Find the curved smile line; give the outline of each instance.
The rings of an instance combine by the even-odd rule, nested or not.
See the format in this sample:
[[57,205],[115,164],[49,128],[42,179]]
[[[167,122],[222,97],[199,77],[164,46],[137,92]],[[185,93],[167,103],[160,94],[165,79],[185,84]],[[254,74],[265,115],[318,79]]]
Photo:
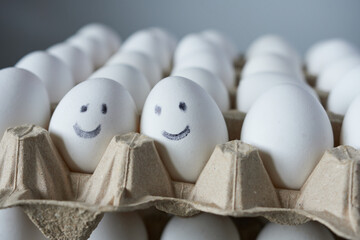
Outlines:
[[73,127],[76,134],[78,136],[82,138],[86,138],[86,139],[90,138],[94,138],[95,137],[100,133],[101,129],[101,125],[99,124],[94,130],[90,131],[86,131],[82,130],[80,126],[79,126],[77,122]]
[[190,130],[189,125],[187,125],[184,130],[177,134],[172,134],[165,131],[162,132],[162,135],[166,138],[170,140],[174,140],[177,141],[182,139],[186,137],[190,132]]

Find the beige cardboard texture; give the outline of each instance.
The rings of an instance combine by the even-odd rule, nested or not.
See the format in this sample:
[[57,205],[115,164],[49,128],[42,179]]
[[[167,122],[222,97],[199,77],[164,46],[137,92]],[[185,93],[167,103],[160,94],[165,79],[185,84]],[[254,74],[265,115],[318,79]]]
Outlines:
[[[172,181],[169,176],[156,150],[156,145],[152,139],[137,133],[131,133],[113,138],[94,173],[86,174],[70,172],[55,148],[47,131],[39,127],[26,125],[7,129],[0,143],[0,208],[20,205],[44,234],[51,239],[87,239],[100,221],[104,212],[113,211],[129,211],[137,209],[145,209],[153,206],[163,211],[182,216],[191,216],[202,211],[222,215],[237,216],[263,216],[271,221],[286,224],[299,224],[311,220],[319,221],[340,236],[353,239],[360,239],[359,192],[360,171],[359,167],[360,153],[351,147],[341,146],[327,151],[300,191],[277,189],[273,186],[256,148],[238,140],[234,140],[217,146],[195,184]],[[239,139],[241,127],[245,114],[234,111],[224,113],[231,137]],[[337,137],[341,126],[341,117],[333,114],[329,114]]]

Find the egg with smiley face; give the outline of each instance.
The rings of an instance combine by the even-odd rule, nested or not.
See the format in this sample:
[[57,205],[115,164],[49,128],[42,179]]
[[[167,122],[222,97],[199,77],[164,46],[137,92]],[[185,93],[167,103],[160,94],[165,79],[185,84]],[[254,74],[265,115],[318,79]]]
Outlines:
[[137,110],[134,102],[128,91],[122,85],[115,81],[104,78],[96,78],[82,82],[67,93],[55,110],[50,122],[49,130],[51,138],[71,170],[77,172],[92,173],[96,168],[104,152],[113,136],[135,131],[137,130],[138,121]]
[[226,125],[223,117],[217,105],[207,92],[194,82],[186,78],[173,76],[164,79],[155,86],[150,93],[145,103],[142,114],[141,121],[141,133],[154,139],[156,144],[157,149],[172,179],[177,181],[192,182],[196,181],[204,166],[208,160],[216,145],[224,143],[228,141],[228,135]]

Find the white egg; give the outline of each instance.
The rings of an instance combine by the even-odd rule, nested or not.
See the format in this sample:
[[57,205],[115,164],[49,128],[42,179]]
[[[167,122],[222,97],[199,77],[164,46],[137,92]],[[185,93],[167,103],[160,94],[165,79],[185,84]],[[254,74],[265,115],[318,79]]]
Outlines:
[[306,53],[305,58],[305,62],[307,67],[307,71],[311,74],[315,76],[319,75],[327,65],[336,60],[347,56],[348,55],[352,55],[360,51],[353,45],[346,41],[342,39],[329,39],[327,40],[321,41],[311,46]]
[[351,103],[355,98],[356,96],[360,94],[360,66],[354,68],[342,77],[339,80],[330,92],[327,101],[327,106],[328,110],[336,114],[345,115],[346,112]]
[[8,127],[14,127],[23,124],[34,124],[47,129],[50,117],[50,103],[46,88],[42,81],[35,75],[27,70],[11,67],[0,70],[0,138]]
[[166,53],[166,47],[161,45],[161,40],[156,35],[153,31],[147,30],[141,30],[134,33],[126,40],[122,46],[121,50],[130,51],[138,51],[143,52],[147,54],[157,61],[162,70],[162,71],[166,71],[169,67],[170,63]]
[[47,51],[53,56],[57,57],[65,63],[72,71],[73,76],[75,83],[79,83],[83,81],[89,77],[93,70],[93,65],[89,56],[88,56],[80,49],[76,47],[65,43],[57,44],[51,47]]
[[208,40],[203,36],[200,34],[188,34],[181,39],[178,44],[174,54],[174,65],[176,65],[180,62],[181,62],[190,55],[194,55],[194,52],[205,51],[209,51],[216,52],[216,54],[220,54],[222,53],[220,48]]
[[276,187],[290,189],[300,189],[326,150],[333,147],[333,137],[332,128],[328,117],[325,111],[319,102],[301,87],[291,84],[283,84],[272,88],[261,96],[252,106],[245,118],[241,133],[241,140],[258,148],[263,162],[272,181]]
[[317,94],[314,89],[313,89],[305,83],[301,82],[294,76],[289,75],[281,73],[267,72],[259,72],[261,73],[256,73],[248,76],[241,80],[237,89],[237,109],[242,112],[248,112],[255,101],[263,94],[268,90],[273,87],[285,83],[289,83],[295,84],[302,87],[318,100],[319,98]]
[[209,29],[204,31],[200,34],[203,36],[209,41],[215,45],[216,45],[224,51],[228,57],[230,61],[234,61],[237,57],[238,51],[237,53],[237,48],[234,42],[228,37],[225,34],[213,29]]
[[23,211],[20,207],[11,207],[13,208],[1,209],[0,212],[0,239],[13,240],[44,240],[46,239],[44,235],[37,228]]
[[285,39],[280,36],[272,34],[267,34],[269,35],[265,35],[261,36],[252,42],[246,53],[246,58],[250,60],[253,56],[260,55],[270,53],[277,54],[286,58],[291,59],[292,63],[297,66],[301,66],[301,59],[299,55],[296,51]]
[[146,228],[142,220],[138,214],[130,212],[128,213],[112,212],[114,213],[105,213],[104,216],[95,230],[91,234],[89,240],[120,240],[118,239],[125,240],[148,240]]
[[357,96],[351,103],[347,111],[346,111],[342,125],[340,137],[340,144],[343,145],[348,145],[358,149],[360,149],[360,129],[359,125],[360,117],[360,97],[358,94]]
[[197,84],[192,81],[182,77],[176,77],[172,76],[161,80],[151,91],[145,103],[141,119],[141,133],[154,139],[156,143],[157,149],[172,179],[178,181],[195,182],[209,158],[217,144],[221,144],[228,141],[228,136],[226,124],[220,110],[208,93]]
[[150,30],[155,32],[158,36],[163,38],[166,39],[166,44],[169,51],[171,55],[171,60],[172,58],[177,45],[177,38],[171,33],[165,29],[160,27],[151,27]]
[[172,40],[173,42],[173,40],[170,34],[165,30],[161,28],[157,27],[152,27],[148,29],[148,30],[153,33],[160,42],[161,47],[163,48],[166,56],[166,62],[165,71],[169,72],[171,70],[171,66],[173,54],[175,49],[174,48]]
[[186,68],[178,70],[172,73],[172,76],[178,76],[186,78],[193,81],[198,84],[207,91],[209,95],[213,98],[222,112],[229,110],[230,106],[230,101],[228,92],[224,84],[220,78],[205,69],[193,67],[191,68]]
[[79,84],[66,94],[57,107],[54,112],[50,122],[49,130],[51,138],[66,162],[72,171],[90,173],[94,171],[104,152],[113,136],[135,131],[137,130],[137,112],[136,107],[128,91],[120,84],[112,80],[103,78],[98,78],[85,81]]
[[360,66],[360,55],[348,55],[347,57],[341,58],[330,63],[326,66],[324,67],[323,71],[321,71],[316,81],[316,88],[323,91],[327,92],[331,91],[331,90],[342,77],[352,69],[356,67],[356,66]]
[[149,82],[151,87],[155,86],[158,81],[162,78],[162,71],[160,67],[154,59],[150,56],[145,53],[137,51],[119,51],[119,52],[115,54],[110,58],[106,64],[107,65],[126,64],[131,66],[137,69],[143,73]]
[[225,85],[227,89],[232,89],[235,85],[235,71],[231,62],[228,61],[225,56],[221,54],[217,54],[214,52],[202,50],[197,51],[185,57],[174,66],[173,72],[177,71],[184,68],[195,67],[203,68],[209,71],[221,79]]
[[15,67],[25,69],[33,73],[39,77],[44,83],[48,92],[49,98],[51,104],[55,104],[59,102],[62,98],[75,84],[70,68],[62,61],[58,58],[44,51],[36,51],[28,54],[19,60]]
[[93,37],[88,36],[84,36],[77,34],[77,35],[70,37],[66,42],[73,46],[77,47],[87,54],[91,59],[94,69],[98,68],[104,64],[108,58],[106,51],[106,49],[100,41]]
[[182,240],[186,239],[207,240],[217,240],[221,239],[232,240],[240,240],[240,237],[235,225],[229,217],[223,216],[214,215],[206,213],[201,214],[187,218],[183,218],[175,216],[168,222],[165,228],[162,233],[161,240]]
[[246,61],[240,77],[244,78],[252,74],[263,72],[268,72],[281,73],[291,75],[297,77],[301,81],[305,81],[301,71],[293,65],[289,59],[281,55],[272,53],[263,53],[265,54],[255,55],[251,58]]
[[287,225],[282,225],[273,223],[269,223],[265,225],[265,226],[262,230],[257,237],[257,240],[290,240],[288,239],[295,240],[333,240],[335,239],[329,230],[325,227],[319,223],[315,222],[308,222],[304,224],[291,226]]
[[89,79],[94,78],[106,78],[114,80],[118,82],[129,91],[136,105],[137,109],[141,112],[146,99],[149,93],[151,88],[149,83],[145,76],[139,71],[135,68],[129,65],[121,64],[111,65],[105,66],[99,69],[90,76]]
[[110,55],[118,50],[121,44],[121,39],[115,30],[111,29],[110,27],[100,23],[91,23],[82,27],[79,31],[79,33],[84,35],[87,36],[92,36],[99,39],[101,41],[109,48],[110,54]]

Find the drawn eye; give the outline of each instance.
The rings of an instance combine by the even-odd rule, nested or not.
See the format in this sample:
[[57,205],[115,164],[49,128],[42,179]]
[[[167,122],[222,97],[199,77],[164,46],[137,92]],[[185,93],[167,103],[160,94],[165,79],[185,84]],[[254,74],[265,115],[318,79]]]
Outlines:
[[155,107],[155,114],[160,115],[161,113],[161,107],[157,105]]
[[80,112],[86,112],[88,108],[88,105],[85,105],[81,106]]
[[107,105],[106,104],[102,104],[102,107],[101,112],[104,114],[108,113],[107,112]]
[[179,104],[179,108],[183,111],[185,112],[187,108],[186,104],[184,103],[186,102],[180,102]]

